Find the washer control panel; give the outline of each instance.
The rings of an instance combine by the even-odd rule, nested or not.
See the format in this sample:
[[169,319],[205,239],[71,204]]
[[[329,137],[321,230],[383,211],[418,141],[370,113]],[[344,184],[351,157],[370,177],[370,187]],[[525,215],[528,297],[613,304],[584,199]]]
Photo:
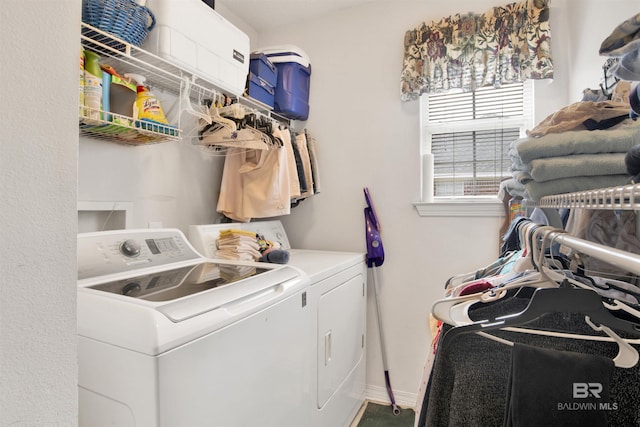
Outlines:
[[182,232],[176,229],[150,229],[148,230],[121,230],[78,234],[77,254],[78,260],[78,280],[131,271],[143,268],[160,266],[182,261],[197,260],[202,258],[191,246]]

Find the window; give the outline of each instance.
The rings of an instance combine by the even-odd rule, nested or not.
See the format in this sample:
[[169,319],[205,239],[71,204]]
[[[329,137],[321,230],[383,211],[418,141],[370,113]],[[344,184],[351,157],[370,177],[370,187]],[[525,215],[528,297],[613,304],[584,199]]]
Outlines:
[[523,83],[506,84],[499,88],[489,87],[482,87],[473,92],[423,95],[421,101],[422,151],[433,155],[434,160],[433,183],[435,197],[497,196],[501,180],[511,178],[509,170],[511,163],[508,153],[510,143],[520,137],[525,136],[525,130],[533,128],[533,83],[529,80]]

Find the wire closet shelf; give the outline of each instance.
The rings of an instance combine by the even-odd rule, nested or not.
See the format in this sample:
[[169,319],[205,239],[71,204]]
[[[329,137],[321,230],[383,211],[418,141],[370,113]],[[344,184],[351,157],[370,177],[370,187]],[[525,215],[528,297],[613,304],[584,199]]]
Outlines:
[[569,193],[541,197],[539,201],[534,206],[545,208],[571,208],[604,209],[633,210],[640,209],[640,184],[629,184],[629,185]]
[[[112,66],[119,74],[134,73],[144,75],[147,79],[147,85],[179,96],[183,75],[181,70],[174,65],[148,52],[83,22],[81,26],[81,44],[84,49],[93,51],[100,55],[102,64]],[[80,131],[81,135],[133,145],[158,143],[163,142],[176,141],[181,139],[181,131],[179,127],[145,123],[126,116],[104,111],[92,111],[88,107],[80,107]]]
[[[101,57],[101,62],[116,68],[119,74],[133,73],[145,75],[147,86],[153,89],[159,89],[179,97],[184,101],[189,100],[196,106],[205,98],[213,99],[225,93],[225,89],[205,79],[190,73],[173,63],[83,22],[81,26],[81,43],[84,48],[98,53]],[[193,135],[184,135],[180,127],[151,125],[140,126],[129,118],[106,112],[100,112],[98,121],[94,116],[90,116],[91,111],[86,107],[80,109],[81,134],[101,139],[113,140],[134,145],[181,140],[185,137],[193,137]],[[234,101],[287,126],[292,125],[290,120],[272,111],[271,107],[249,97],[231,97]]]

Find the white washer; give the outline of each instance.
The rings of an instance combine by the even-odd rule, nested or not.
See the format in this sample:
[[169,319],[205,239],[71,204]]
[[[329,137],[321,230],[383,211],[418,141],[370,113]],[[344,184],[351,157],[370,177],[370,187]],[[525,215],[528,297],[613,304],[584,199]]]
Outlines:
[[216,242],[222,229],[236,228],[257,232],[269,240],[278,242],[291,254],[287,264],[300,269],[311,279],[308,302],[313,312],[309,344],[313,354],[310,364],[313,380],[310,405],[312,418],[304,426],[329,427],[349,426],[364,401],[365,393],[365,380],[366,292],[366,258],[364,253],[295,249],[291,249],[287,235],[281,222],[276,220],[245,223],[235,223],[200,225],[190,226],[188,234],[189,239],[196,249],[206,256],[216,258]]
[[197,253],[179,230],[151,229],[78,234],[79,423],[83,426],[141,426],[145,427],[208,426],[224,427],[285,426],[298,427],[306,424],[311,412],[309,408],[311,381],[308,370],[309,348],[299,343],[307,341],[312,322],[312,313],[306,301],[309,281],[305,274],[291,266],[225,261],[213,262]]

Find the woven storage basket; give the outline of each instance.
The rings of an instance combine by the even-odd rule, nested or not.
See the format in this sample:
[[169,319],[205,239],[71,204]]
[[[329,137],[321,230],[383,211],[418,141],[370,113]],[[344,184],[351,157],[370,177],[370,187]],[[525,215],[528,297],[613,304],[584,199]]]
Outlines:
[[147,7],[138,5],[134,0],[83,0],[82,15],[82,21],[101,30],[109,33],[127,42],[136,46],[141,46],[148,34],[155,25],[155,16]]

